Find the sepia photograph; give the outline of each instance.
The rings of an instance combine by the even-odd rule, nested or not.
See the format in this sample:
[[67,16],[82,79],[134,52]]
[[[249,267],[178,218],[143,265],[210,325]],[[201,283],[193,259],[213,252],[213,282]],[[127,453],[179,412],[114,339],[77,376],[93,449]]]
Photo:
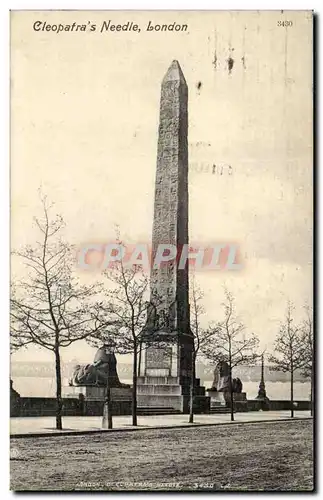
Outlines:
[[10,490],[17,492],[311,492],[315,491],[314,412],[316,404],[313,287],[313,158],[314,14],[312,10],[11,10],[10,17]]

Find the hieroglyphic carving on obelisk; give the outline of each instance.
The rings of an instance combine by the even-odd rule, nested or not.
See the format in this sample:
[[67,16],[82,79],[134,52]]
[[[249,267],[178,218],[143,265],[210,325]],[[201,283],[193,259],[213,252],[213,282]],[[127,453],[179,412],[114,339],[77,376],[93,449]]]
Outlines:
[[[188,126],[188,88],[178,61],[174,60],[168,70],[162,82],[161,89],[160,112],[154,209],[153,232],[152,239],[153,259],[155,256],[159,244],[174,244],[179,252],[184,244],[188,244],[188,144],[187,140]],[[150,323],[167,330],[189,333],[188,277],[188,268],[178,269],[176,261],[171,261],[151,270],[151,303],[156,305]]]

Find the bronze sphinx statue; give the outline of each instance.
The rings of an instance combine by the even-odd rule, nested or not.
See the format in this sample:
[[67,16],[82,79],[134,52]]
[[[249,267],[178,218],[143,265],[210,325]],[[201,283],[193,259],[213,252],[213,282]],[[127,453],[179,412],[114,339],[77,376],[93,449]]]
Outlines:
[[109,380],[109,386],[115,388],[129,388],[130,386],[120,382],[117,372],[117,361],[114,352],[109,351],[104,345],[103,347],[99,348],[94,358],[93,364],[80,365],[76,365],[74,369],[73,374],[69,382],[69,385],[74,386],[91,386],[106,387],[108,378]]
[[[215,390],[219,392],[230,392],[230,369],[228,363],[225,361],[220,361],[217,365],[214,371],[214,377],[212,385],[212,390]],[[237,393],[242,393],[242,381],[238,378],[233,378],[232,381],[232,392]]]

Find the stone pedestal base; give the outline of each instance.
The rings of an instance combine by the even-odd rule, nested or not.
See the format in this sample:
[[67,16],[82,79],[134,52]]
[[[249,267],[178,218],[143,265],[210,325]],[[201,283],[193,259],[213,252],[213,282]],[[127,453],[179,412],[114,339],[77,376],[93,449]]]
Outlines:
[[[212,390],[207,390],[207,393],[210,398],[210,405],[211,409],[215,407],[223,407],[227,406],[227,407],[231,406],[231,397],[230,392],[220,392]],[[245,391],[240,393],[233,393],[233,399],[234,403],[245,404],[247,404],[247,400]]]
[[[233,397],[234,407],[235,411],[242,412],[248,411],[248,403],[245,391],[240,393],[233,393]],[[230,395],[231,394],[228,394],[229,402],[229,406],[231,406]]]
[[[166,408],[173,409],[182,413],[189,413],[190,390],[192,369],[192,354],[193,336],[181,334],[174,332],[167,333],[160,331],[158,334],[159,341],[151,341],[147,344],[143,343],[142,348],[139,365],[139,373],[137,389],[137,402],[139,408],[161,409]],[[208,399],[202,402],[203,396],[205,399],[205,388],[200,386],[200,380],[195,378],[194,387],[194,396],[198,397],[195,403],[202,409],[207,407]]]
[[[104,408],[106,392],[106,387],[90,386],[68,386],[63,388],[62,393],[63,398],[68,399],[78,399],[78,415],[95,416],[102,416]],[[132,399],[132,388],[111,388],[112,415],[131,415]]]
[[[85,400],[89,400],[104,401],[106,392],[106,387],[90,386],[69,386],[63,388],[62,396],[68,398],[79,398],[81,393]],[[111,399],[114,401],[132,400],[132,388],[111,388]]]
[[137,401],[138,407],[143,407],[172,408],[186,414],[189,408],[189,382],[187,381],[180,380],[180,377],[165,376],[165,377],[154,376],[138,377],[137,396]]
[[259,408],[264,411],[268,411],[270,408],[270,401],[268,397],[266,396],[263,397],[258,395],[255,399],[258,403],[259,404]]
[[[166,334],[164,341],[151,342],[148,344],[143,343],[139,366],[139,373],[137,389],[137,402],[139,408],[171,408],[180,412],[188,413],[190,393],[191,353],[188,349],[188,344],[180,340],[176,332]],[[162,331],[158,335],[164,335]]]
[[19,416],[20,408],[20,395],[13,387],[13,383],[11,379],[10,380],[10,415],[11,417],[15,417]]
[[224,396],[224,394],[225,393],[212,390],[207,390],[207,394],[210,398],[210,406],[211,408],[221,406],[226,406],[226,402]]
[[[246,392],[243,392],[239,393],[233,393],[233,401],[236,402],[247,402]],[[225,393],[228,394],[230,400],[230,393]]]
[[[189,413],[190,391],[190,379],[188,378],[167,376],[163,377],[153,376],[143,376],[138,378],[137,395],[137,399],[138,407],[172,408],[182,413]],[[194,395],[197,400],[205,397],[205,388],[199,385],[199,379],[195,379]]]

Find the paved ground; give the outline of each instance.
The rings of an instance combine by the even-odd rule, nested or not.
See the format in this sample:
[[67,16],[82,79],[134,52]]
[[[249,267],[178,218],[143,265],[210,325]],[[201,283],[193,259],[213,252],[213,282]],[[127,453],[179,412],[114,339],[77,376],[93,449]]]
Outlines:
[[11,438],[11,489],[18,491],[133,490],[137,491],[176,490],[239,491],[243,490],[272,491],[307,491],[313,489],[312,423],[310,419],[262,423],[210,426],[192,428],[145,429],[140,432],[117,432],[104,434]]
[[[42,433],[55,433],[55,417],[25,417],[21,418],[10,418],[10,431],[11,435],[19,434]],[[138,427],[142,428],[170,426],[168,427],[188,425],[188,415],[165,415],[161,416],[138,416]],[[97,431],[102,430],[101,423],[103,418],[99,417],[63,417],[63,426],[65,431]],[[257,411],[257,412],[235,413],[235,422],[253,422],[257,421],[285,419],[290,417],[290,411]],[[230,423],[230,414],[215,414],[211,415],[195,415],[195,424],[205,424],[203,425],[215,424]],[[113,418],[114,428],[120,430],[129,428],[133,429],[131,422],[131,416],[117,416]],[[295,411],[295,418],[309,417],[310,413],[306,411]]]

